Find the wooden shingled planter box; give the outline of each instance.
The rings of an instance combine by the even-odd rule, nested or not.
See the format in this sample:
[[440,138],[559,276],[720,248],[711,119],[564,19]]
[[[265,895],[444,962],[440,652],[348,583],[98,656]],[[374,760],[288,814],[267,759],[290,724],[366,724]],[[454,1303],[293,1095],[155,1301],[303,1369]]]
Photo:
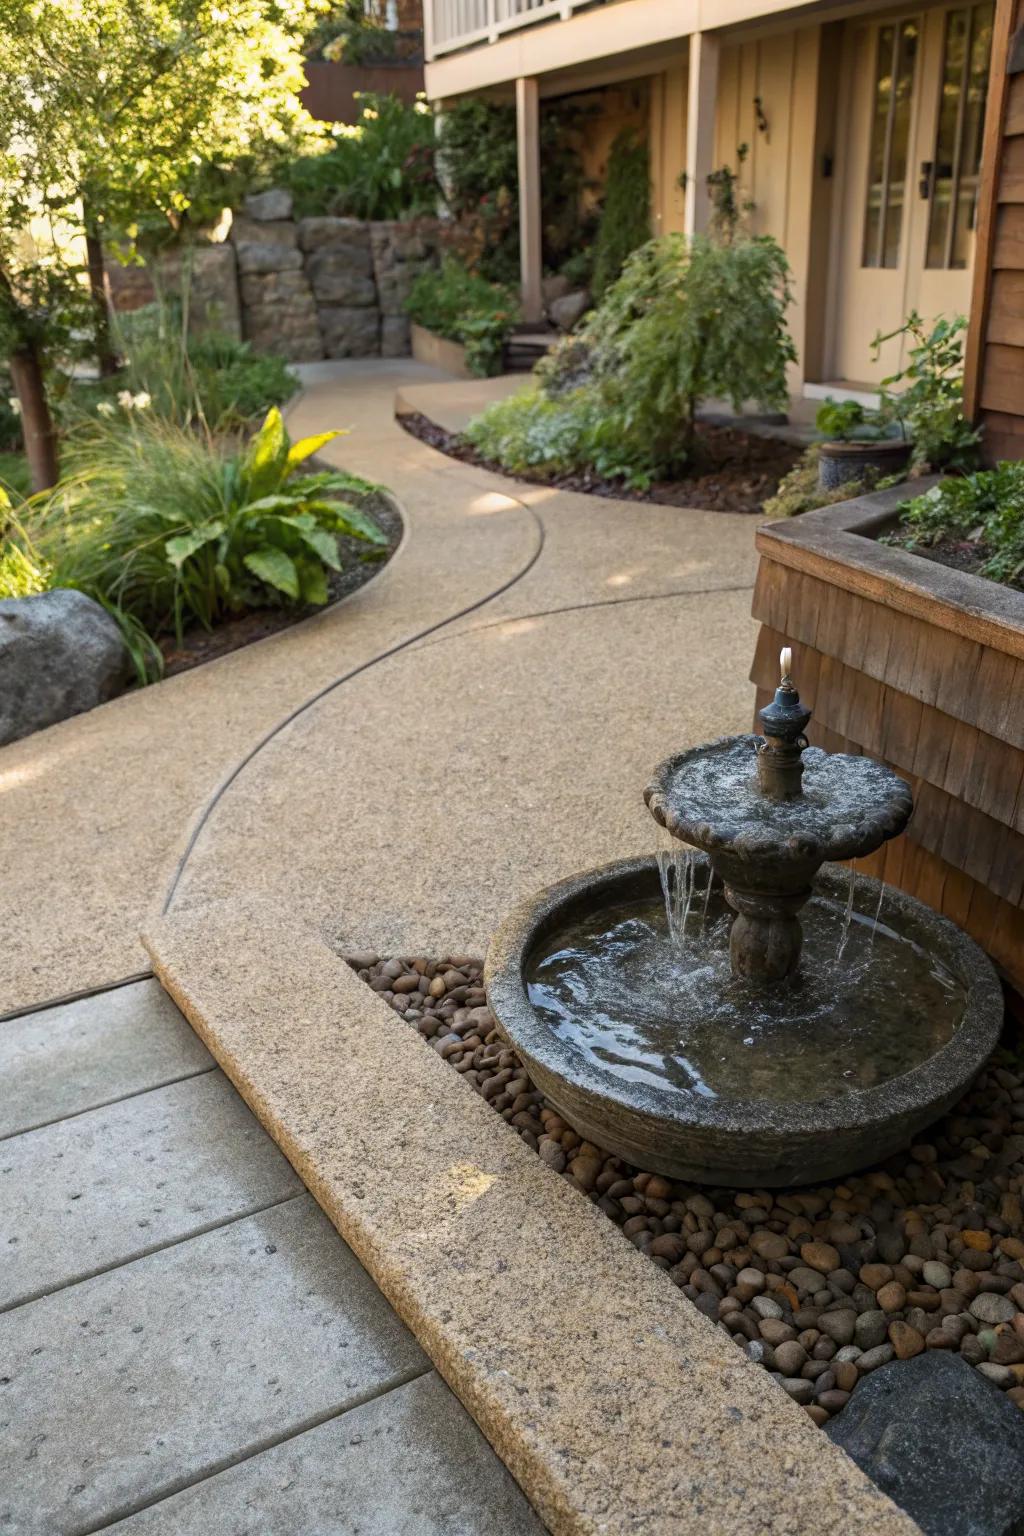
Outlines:
[[[916,808],[908,832],[856,866],[912,894],[960,924],[989,952],[1017,993],[1024,993],[1024,594],[878,542],[908,493],[905,484],[762,527],[756,536],[760,559],[752,612],[761,625],[751,675],[760,709],[777,686],[779,648],[793,646],[793,679],[814,714],[807,734],[811,742],[828,750],[870,755],[889,764],[912,783]],[[930,481],[915,483],[914,494],[928,488]]]

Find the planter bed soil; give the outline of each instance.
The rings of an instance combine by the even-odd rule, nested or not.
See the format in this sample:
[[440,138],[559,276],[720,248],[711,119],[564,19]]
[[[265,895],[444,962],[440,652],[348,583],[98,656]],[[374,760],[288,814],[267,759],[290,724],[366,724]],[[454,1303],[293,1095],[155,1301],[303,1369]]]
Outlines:
[[[882,541],[892,547],[902,549],[909,553],[947,568],[980,576],[983,567],[993,552],[988,546],[973,541],[950,538],[943,539],[930,546],[904,543],[899,526]],[[1001,584],[1013,590],[1024,591],[1024,577]]]
[[338,540],[343,567],[341,571],[328,573],[328,603],[321,606],[260,608],[243,613],[208,631],[198,625],[186,631],[179,647],[174,636],[165,636],[159,642],[165,665],[164,676],[168,677],[188,670],[288,628],[325,610],[367,583],[392,556],[401,536],[401,518],[389,498],[374,494],[360,502],[361,508],[372,516],[387,537],[388,544],[366,556],[371,547],[360,541],[344,537]]
[[613,499],[651,502],[694,509],[761,514],[764,501],[775,493],[780,482],[801,456],[801,449],[780,439],[747,433],[734,428],[701,422],[697,424],[698,458],[692,475],[679,480],[654,482],[647,491],[631,490],[618,480],[608,480],[585,473],[557,475],[513,473],[479,454],[462,435],[447,431],[420,413],[401,413],[397,420],[411,435],[453,458],[520,480]]
[[468,957],[386,959],[350,954],[347,962],[506,1120],[541,1158],[602,1210],[751,1359],[775,1374],[782,1388],[821,1426],[841,1412],[858,1381],[883,1364],[934,1350],[957,1352],[1024,1412],[1024,1059],[1002,1047],[966,1097],[908,1153],[839,1182],[790,1192],[696,1188],[630,1166],[580,1138],[535,1088],[519,1058],[502,1040],[486,1002],[481,961]]

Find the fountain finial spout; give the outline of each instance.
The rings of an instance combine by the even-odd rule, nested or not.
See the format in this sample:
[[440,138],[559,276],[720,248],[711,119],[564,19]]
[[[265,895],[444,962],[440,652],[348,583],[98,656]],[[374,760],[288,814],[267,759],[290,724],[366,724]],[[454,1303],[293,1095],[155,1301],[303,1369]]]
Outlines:
[[790,675],[792,651],[787,647],[782,650],[780,658],[781,680],[771,703],[758,712],[765,733],[758,750],[757,764],[760,789],[764,797],[777,801],[789,801],[802,795],[803,750],[808,744],[804,733],[812,712],[804,706]]

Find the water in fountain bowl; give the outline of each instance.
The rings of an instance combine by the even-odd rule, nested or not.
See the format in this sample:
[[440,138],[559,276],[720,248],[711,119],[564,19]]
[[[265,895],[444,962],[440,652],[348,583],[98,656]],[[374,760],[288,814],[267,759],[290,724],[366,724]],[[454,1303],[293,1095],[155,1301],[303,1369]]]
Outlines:
[[877,918],[817,895],[803,908],[804,961],[794,978],[764,986],[733,978],[727,949],[731,915],[719,890],[691,890],[686,904],[647,899],[609,907],[550,929],[527,959],[528,996],[537,1014],[591,1066],[627,1080],[685,1094],[742,1101],[813,1102],[876,1086],[903,1074],[935,1054],[951,1038],[965,1012],[966,990],[948,968]]

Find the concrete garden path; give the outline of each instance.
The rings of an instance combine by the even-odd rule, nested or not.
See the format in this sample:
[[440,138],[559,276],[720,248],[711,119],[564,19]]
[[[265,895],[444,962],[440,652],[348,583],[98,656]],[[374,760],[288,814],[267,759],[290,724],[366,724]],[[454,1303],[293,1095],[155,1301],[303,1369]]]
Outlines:
[[[392,416],[396,389],[466,390],[402,360],[315,365],[290,419],[294,434],[342,425],[351,431],[324,455],[392,487],[403,507],[408,533],[381,576],[329,612],[255,645],[0,750],[0,830],[5,860],[0,905],[0,1013],[129,977],[145,967],[138,931],[173,889],[175,902],[191,902],[249,887],[298,901],[363,945],[482,942],[500,911],[525,888],[590,862],[649,847],[652,833],[639,796],[648,768],[670,749],[747,724],[752,699],[746,677],[755,630],[748,614],[755,563],[752,518],[609,501],[521,485],[445,458],[404,433]],[[194,837],[180,880],[175,871]]]

